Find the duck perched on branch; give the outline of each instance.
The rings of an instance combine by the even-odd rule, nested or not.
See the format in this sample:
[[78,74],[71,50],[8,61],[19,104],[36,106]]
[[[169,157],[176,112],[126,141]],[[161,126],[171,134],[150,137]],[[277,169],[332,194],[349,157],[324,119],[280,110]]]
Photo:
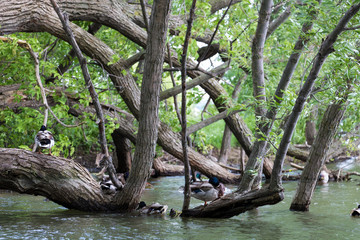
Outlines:
[[[101,180],[100,182],[100,186],[103,191],[107,194],[114,194],[118,190],[115,186],[111,180],[109,175],[103,175]],[[125,185],[127,178],[128,180],[129,172],[124,172],[126,173],[117,173],[117,177],[119,181],[120,181],[122,185]]]
[[35,149],[39,148],[39,153],[41,153],[41,149],[49,149],[49,155],[51,155],[51,147],[53,147],[55,143],[54,138],[51,132],[47,130],[45,125],[42,125],[40,129],[40,130],[35,137],[35,145],[34,149],[37,150]]
[[191,192],[191,196],[200,200],[204,201],[206,206],[208,201],[212,201],[223,196],[225,192],[225,186],[215,177],[210,177],[208,182],[193,182],[190,186]]

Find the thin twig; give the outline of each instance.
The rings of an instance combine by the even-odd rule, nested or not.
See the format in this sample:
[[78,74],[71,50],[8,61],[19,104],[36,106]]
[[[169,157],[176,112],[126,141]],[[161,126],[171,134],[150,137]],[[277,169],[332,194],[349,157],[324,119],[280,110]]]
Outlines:
[[140,0],[141,7],[144,20],[144,24],[145,24],[146,31],[148,31],[149,27],[148,19],[146,11],[146,6],[144,0]]
[[360,25],[359,26],[349,27],[343,29],[345,30],[343,31],[354,30],[360,29]]
[[207,54],[210,48],[212,43],[219,28],[220,24],[223,20],[227,14],[228,11],[232,4],[232,1],[234,0],[231,0],[229,3],[229,4],[226,10],[221,18],[217,24],[217,26],[216,27],[205,51],[199,59],[196,68],[197,69],[204,58]]
[[[175,111],[177,115],[178,119],[181,125],[182,121],[182,120],[178,105],[177,99],[177,95],[175,95],[173,96],[174,100],[174,105]],[[173,68],[172,60],[171,59],[170,45],[171,44],[167,43],[167,49],[169,61],[169,64],[170,68]],[[176,83],[175,81],[173,72],[170,72],[171,79],[173,84],[173,87],[176,87]]]

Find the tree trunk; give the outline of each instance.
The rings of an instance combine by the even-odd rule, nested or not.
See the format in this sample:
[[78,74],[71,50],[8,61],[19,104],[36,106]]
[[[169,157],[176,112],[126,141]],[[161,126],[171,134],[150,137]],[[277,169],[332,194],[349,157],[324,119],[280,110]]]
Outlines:
[[154,177],[163,176],[177,176],[184,175],[184,166],[178,165],[169,164],[162,162],[160,158],[155,158],[153,163],[153,167],[155,171],[154,176]]
[[[231,149],[231,139],[232,133],[230,128],[225,124],[224,132],[223,135],[221,148],[219,156],[218,161],[223,164],[227,164],[228,156],[229,153]],[[232,94],[232,100],[236,102],[238,98],[241,88],[242,81],[246,79],[247,75],[246,73],[243,78],[239,79],[235,86],[233,91]]]
[[342,118],[346,110],[345,104],[341,103],[330,104],[327,109],[323,117],[320,127],[319,132],[312,147],[311,148],[309,158],[305,167],[302,172],[299,184],[294,198],[290,206],[290,210],[301,211],[308,211],[311,200],[318,178],[321,168],[325,161],[328,151],[332,144],[335,135]]
[[35,153],[29,151],[17,149],[8,149],[0,148],[0,188],[28,194],[45,196],[46,198],[69,209],[75,209],[85,211],[114,211],[118,210],[117,204],[111,200],[111,195],[104,195],[99,185],[86,169],[74,161],[69,159],[61,158]]
[[[273,0],[263,0],[260,7],[258,23],[252,46],[252,72],[253,92],[253,96],[256,100],[255,111],[255,117],[258,125],[261,124],[266,113],[265,103],[266,103],[265,83],[264,74],[264,60],[263,51],[271,13],[271,9],[273,5]],[[266,137],[269,133],[263,133],[259,127],[255,134],[256,140],[254,144],[241,181],[238,189],[239,193],[246,192],[253,188],[253,184],[256,185],[260,181],[253,181],[257,178],[261,178],[264,158],[263,157],[265,153],[267,143],[264,139],[264,134]]]
[[153,160],[155,156],[155,149],[158,136],[159,117],[158,115],[160,90],[162,75],[168,24],[171,0],[156,0],[153,4],[148,33],[147,45],[145,59],[144,72],[141,90],[141,98],[138,135],[135,151],[134,158],[130,174],[121,196],[117,195],[119,202],[123,203],[122,209],[134,209],[140,201],[140,199],[151,170]]
[[115,164],[116,166],[117,173],[121,173],[130,172],[132,159],[131,155],[131,151],[130,140],[126,138],[122,135],[120,134],[119,130],[115,129],[113,133],[111,134],[115,147],[115,151],[117,159],[117,164]]
[[281,173],[286,153],[290,144],[291,139],[296,125],[305,103],[313,87],[321,68],[329,54],[335,51],[333,45],[339,36],[344,30],[347,24],[352,18],[360,9],[360,4],[357,4],[350,7],[349,9],[339,21],[339,22],[335,28],[326,38],[322,43],[319,51],[315,58],[308,76],[302,88],[296,101],[291,114],[287,122],[285,130],[281,141],[275,157],[274,166],[270,183],[270,188],[282,188],[281,177]]
[[213,201],[209,205],[205,206],[202,205],[193,209],[188,210],[182,212],[181,216],[186,217],[194,217],[217,218],[229,218],[264,205],[270,205],[278,203],[284,199],[283,192],[275,190],[270,190],[264,187],[264,189],[252,191],[242,195],[236,193],[232,193]]
[[318,113],[318,108],[316,104],[312,109],[309,117],[307,121],[306,120],[305,132],[306,142],[308,145],[312,145],[314,142],[316,134],[316,121]]

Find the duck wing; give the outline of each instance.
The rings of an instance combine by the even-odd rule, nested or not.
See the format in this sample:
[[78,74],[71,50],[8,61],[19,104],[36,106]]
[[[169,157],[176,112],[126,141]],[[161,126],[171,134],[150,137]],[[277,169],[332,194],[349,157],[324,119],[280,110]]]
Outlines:
[[212,190],[210,189],[214,189],[214,186],[213,188],[212,184],[205,182],[201,184],[191,184],[190,187],[191,191],[201,191],[206,192]]

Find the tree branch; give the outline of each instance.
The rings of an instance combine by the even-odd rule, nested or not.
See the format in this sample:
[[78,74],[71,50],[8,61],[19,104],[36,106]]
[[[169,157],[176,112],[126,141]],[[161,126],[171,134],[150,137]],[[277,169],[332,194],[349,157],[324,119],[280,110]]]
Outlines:
[[332,32],[328,35],[321,45],[310,72],[302,88],[296,101],[291,114],[287,122],[284,133],[277,152],[275,157],[274,166],[270,183],[270,188],[282,188],[281,177],[281,172],[286,153],[288,149],[295,127],[299,118],[299,116],[303,109],[306,101],[313,87],[318,74],[320,71],[328,55],[335,51],[333,48],[334,43],[343,31],[347,24],[352,18],[360,9],[360,4],[356,4],[351,6],[347,12],[346,12]]
[[205,127],[210,125],[215,122],[223,119],[227,117],[232,114],[234,114],[245,110],[240,110],[230,111],[226,110],[212,117],[206,119],[198,123],[192,125],[188,127],[187,134],[188,135],[189,135]]
[[186,70],[187,54],[192,26],[195,16],[196,0],[192,0],[192,5],[190,9],[190,15],[187,21],[187,29],[185,37],[183,50],[181,58],[181,82],[182,82],[181,86],[182,92],[181,117],[181,125],[183,157],[185,176],[184,198],[182,210],[186,210],[189,208],[191,195],[190,188],[190,166],[188,156],[187,130],[186,104],[186,86],[187,68]]
[[104,154],[105,159],[111,180],[115,186],[120,189],[124,185],[117,179],[116,174],[115,168],[112,162],[112,158],[109,153],[107,146],[106,136],[105,129],[105,121],[101,106],[95,89],[92,83],[90,75],[87,67],[86,60],[77,44],[71,29],[69,25],[68,20],[67,14],[62,14],[55,0],[51,0],[52,5],[63,25],[64,29],[75,52],[79,60],[84,77],[85,83],[88,88],[94,104],[99,122],[98,124],[99,128],[100,142],[102,150],[102,154]]

